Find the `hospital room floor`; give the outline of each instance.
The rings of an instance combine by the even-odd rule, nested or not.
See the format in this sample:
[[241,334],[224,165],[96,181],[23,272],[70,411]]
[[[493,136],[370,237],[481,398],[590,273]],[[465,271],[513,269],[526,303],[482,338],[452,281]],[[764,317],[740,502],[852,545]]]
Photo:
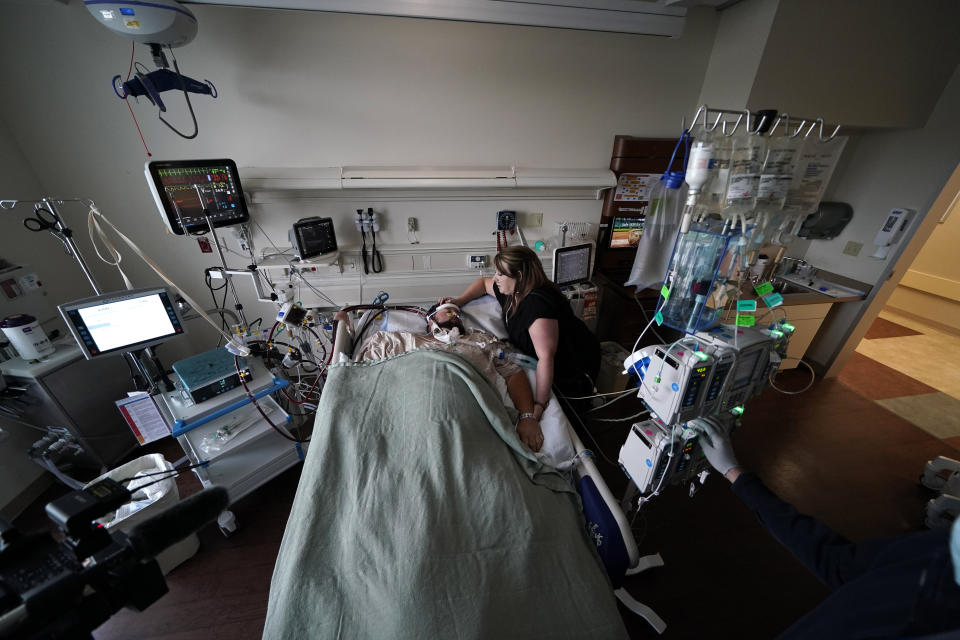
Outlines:
[[[877,350],[888,349],[882,341],[928,335],[885,314],[838,379],[819,380],[807,393],[785,396],[770,389],[750,403],[734,442],[741,462],[757,472],[776,493],[854,540],[907,532],[921,528],[923,506],[933,495],[916,482],[925,461],[940,454],[960,459],[960,432],[939,437],[903,417],[884,400],[925,396],[936,404],[939,388],[881,364]],[[633,524],[642,554],[661,553],[666,565],[627,579],[627,590],[667,620],[666,638],[773,638],[827,596],[828,591],[769,536],[723,480],[714,474],[692,499],[682,487],[671,487],[645,506]],[[300,474],[297,466],[234,505],[240,528],[229,540],[212,525],[200,532],[201,551],[167,576],[171,592],[144,612],[121,611],[94,633],[96,640],[135,638],[139,640],[243,639],[261,637],[272,568]],[[590,421],[589,426],[607,457],[615,461],[629,425]],[[659,637],[645,622],[620,608],[631,638]],[[601,470],[615,494],[625,490],[626,479],[616,467],[599,459]],[[783,388],[798,389],[808,381],[803,372],[790,372],[777,378]],[[197,480],[188,473],[178,481],[183,496],[200,489]],[[172,440],[157,447],[171,460],[180,456],[180,450]],[[630,400],[614,405],[618,415],[628,415]],[[36,523],[39,504],[31,510]]]

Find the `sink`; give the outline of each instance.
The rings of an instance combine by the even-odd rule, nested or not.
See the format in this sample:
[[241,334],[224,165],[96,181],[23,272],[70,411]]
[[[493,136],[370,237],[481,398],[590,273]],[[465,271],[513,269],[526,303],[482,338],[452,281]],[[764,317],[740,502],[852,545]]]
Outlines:
[[813,289],[799,285],[794,283],[781,280],[777,280],[774,284],[774,291],[784,295],[802,293],[807,294],[816,292],[825,295],[823,292],[816,291]]
[[837,284],[824,279],[813,277],[778,276],[774,283],[774,289],[784,295],[792,293],[817,293],[831,297],[865,297],[865,292]]

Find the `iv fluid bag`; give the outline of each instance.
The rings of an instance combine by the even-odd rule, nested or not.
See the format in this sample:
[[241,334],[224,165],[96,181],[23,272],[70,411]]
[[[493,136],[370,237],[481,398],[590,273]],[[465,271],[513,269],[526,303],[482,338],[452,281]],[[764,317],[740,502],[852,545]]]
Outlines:
[[744,213],[753,209],[756,201],[764,155],[765,143],[763,135],[750,135],[744,129],[742,134],[734,136],[733,151],[731,157],[729,173],[723,209],[724,216],[736,213]]
[[675,189],[667,188],[661,179],[651,190],[650,201],[637,251],[630,275],[625,284],[639,289],[659,287],[663,280],[669,264],[680,225],[687,188],[685,184]]
[[793,179],[786,199],[785,210],[792,214],[808,214],[816,211],[838,162],[848,138],[839,136],[826,142],[821,142],[815,137],[808,137],[800,152]]
[[782,210],[794,178],[794,174],[804,139],[800,137],[778,136],[769,140],[761,173],[757,194],[756,207],[761,210],[772,212]]

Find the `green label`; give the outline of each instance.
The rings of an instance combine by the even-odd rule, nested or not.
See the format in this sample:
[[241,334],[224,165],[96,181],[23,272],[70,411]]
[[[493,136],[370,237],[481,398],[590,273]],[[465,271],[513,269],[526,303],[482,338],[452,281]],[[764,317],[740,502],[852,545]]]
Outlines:
[[763,296],[769,293],[773,292],[773,286],[770,282],[766,282],[756,287],[755,286],[755,290],[758,295]]
[[774,293],[767,295],[762,298],[767,307],[772,308],[779,306],[783,303],[783,298],[781,294],[777,293]]
[[757,305],[755,300],[739,300],[737,303],[737,311],[746,311],[751,312],[756,311]]
[[670,289],[665,285],[663,285],[660,292],[662,297],[663,297],[664,301],[668,300],[670,295]]
[[737,315],[736,320],[736,325],[749,327],[755,325],[755,317],[751,315]]
[[663,324],[663,317],[662,313],[658,311],[654,317],[654,320],[658,326]]

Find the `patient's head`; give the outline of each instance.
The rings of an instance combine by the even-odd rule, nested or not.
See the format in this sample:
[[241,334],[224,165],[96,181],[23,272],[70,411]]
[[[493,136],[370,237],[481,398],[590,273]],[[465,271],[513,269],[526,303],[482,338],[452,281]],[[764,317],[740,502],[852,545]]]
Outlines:
[[457,328],[462,336],[466,333],[465,329],[460,319],[460,309],[456,305],[449,303],[442,304],[438,303],[432,306],[428,311],[427,319],[429,332],[433,333],[436,328],[447,330]]

